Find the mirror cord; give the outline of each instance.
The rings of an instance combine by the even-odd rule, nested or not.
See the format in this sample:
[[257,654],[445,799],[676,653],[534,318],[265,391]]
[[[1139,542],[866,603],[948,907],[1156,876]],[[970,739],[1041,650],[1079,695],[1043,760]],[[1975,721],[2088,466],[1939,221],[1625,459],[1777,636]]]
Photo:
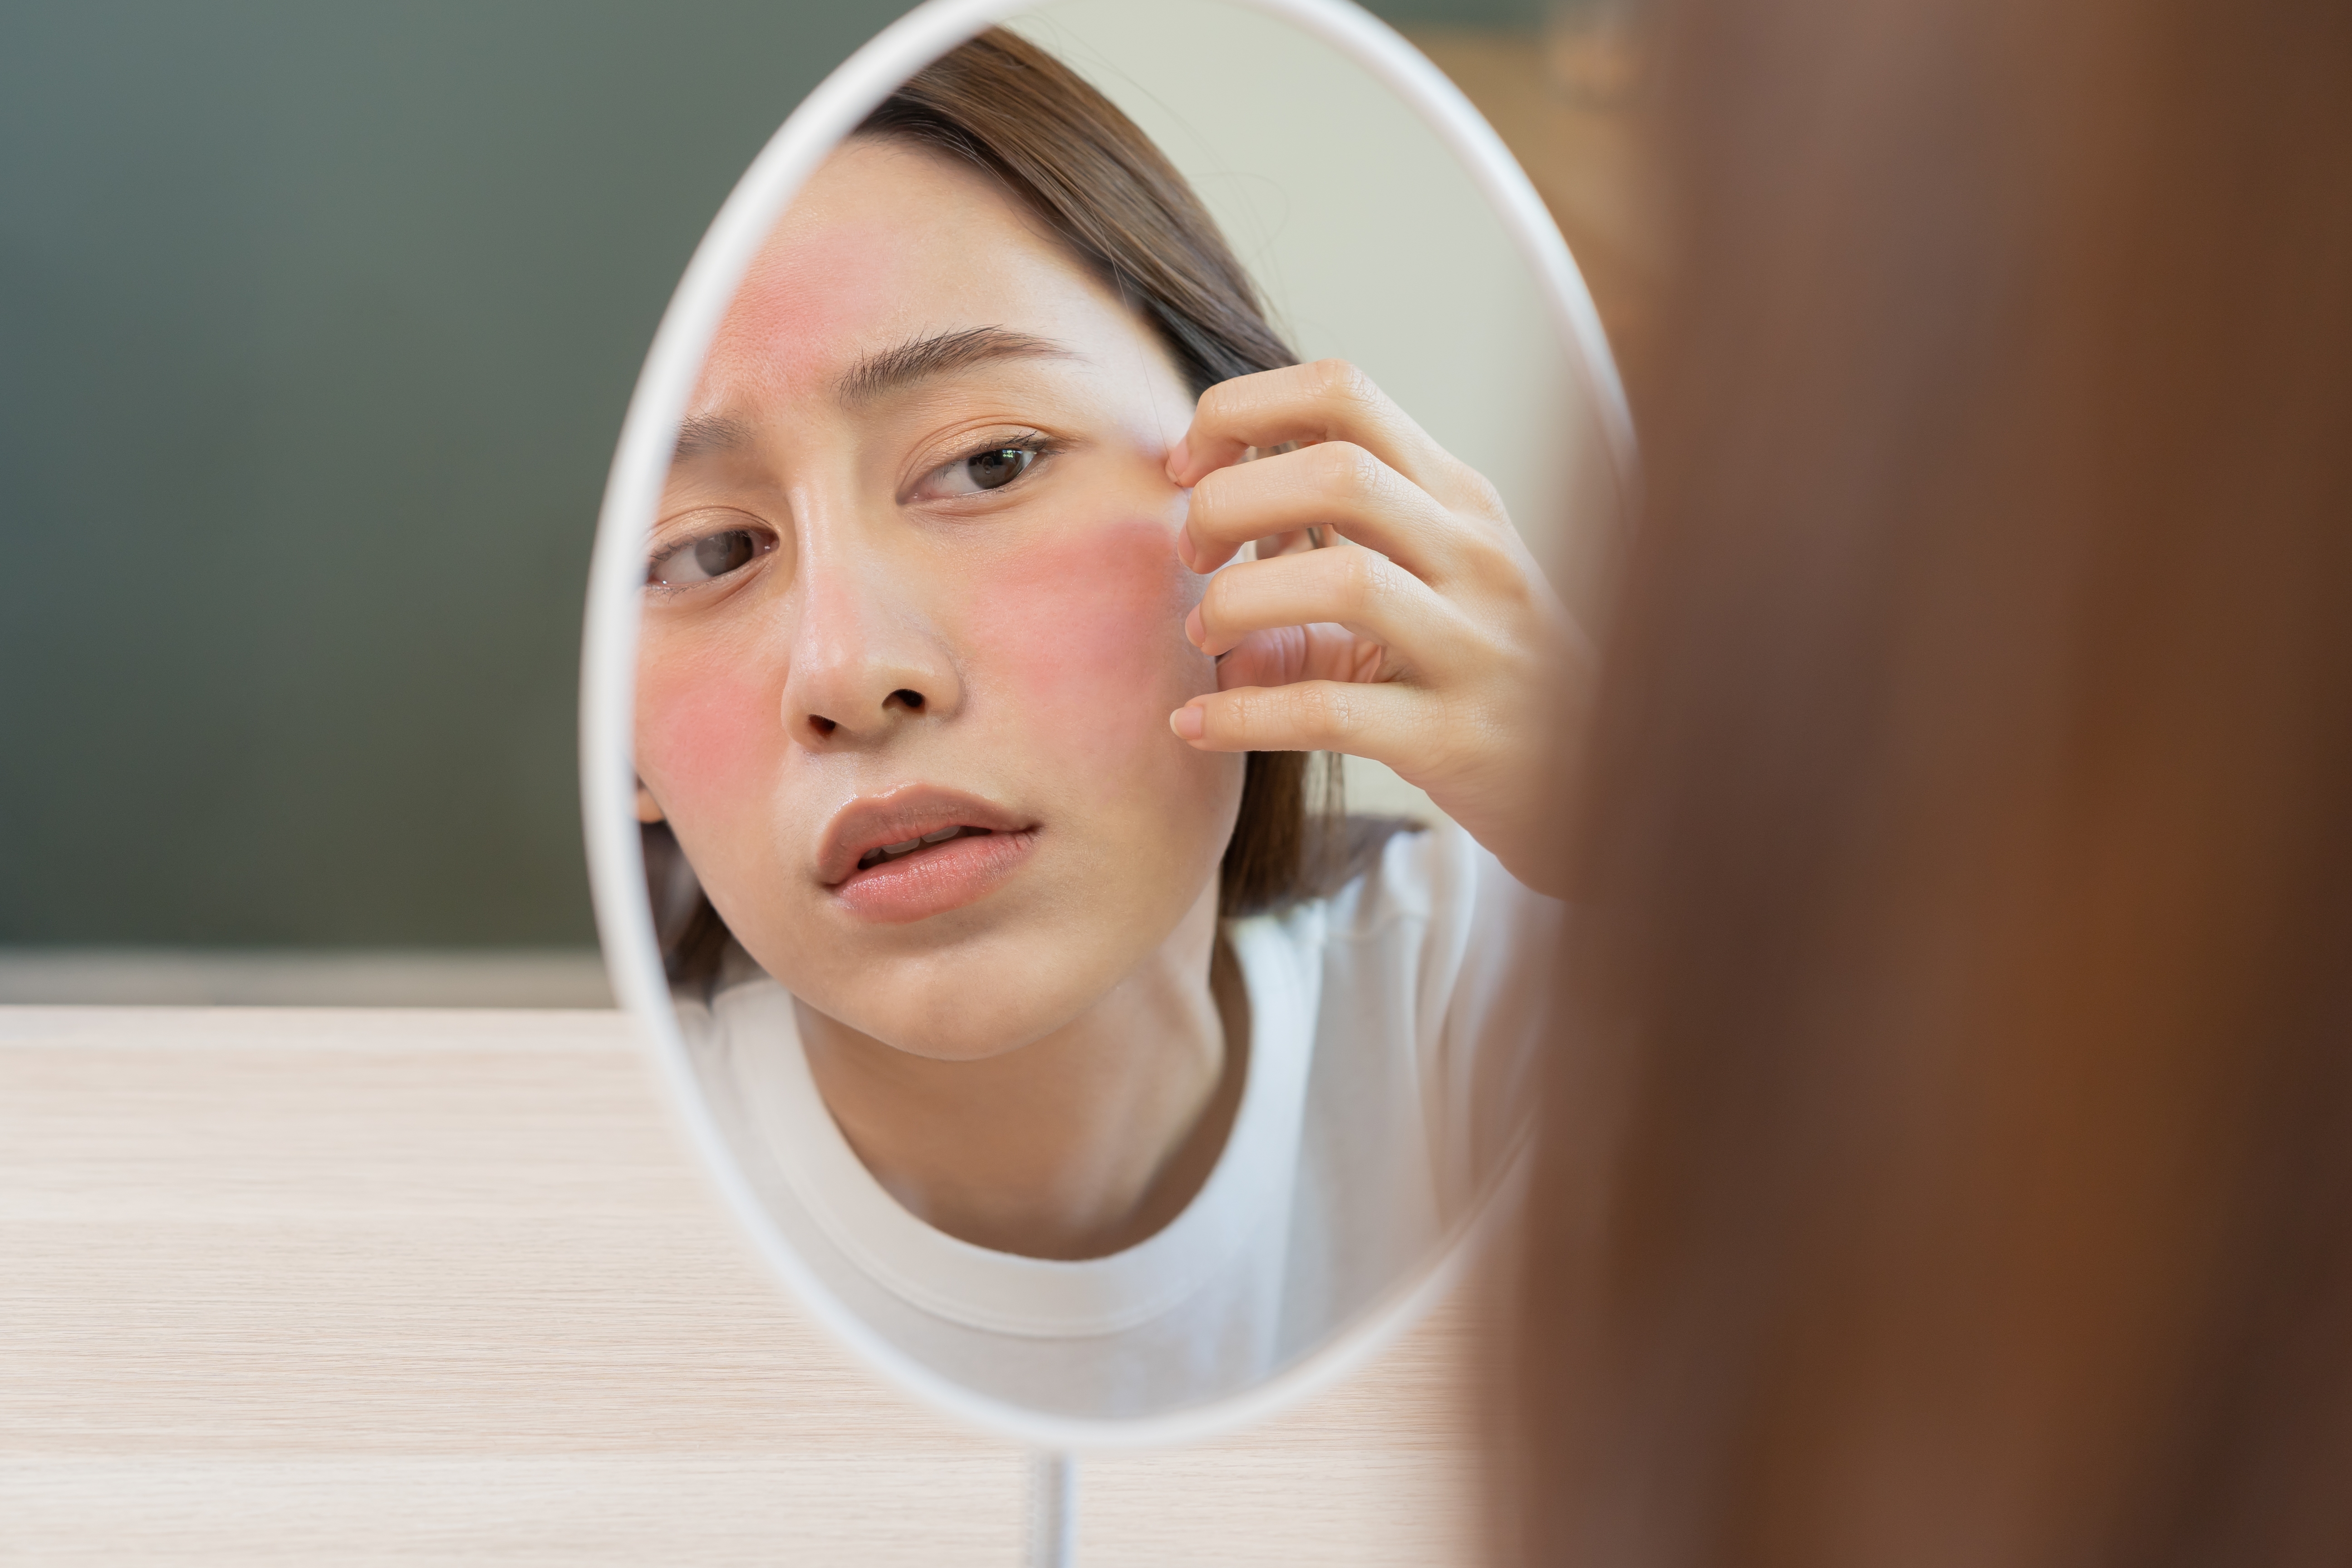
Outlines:
[[1033,1455],[1031,1471],[1029,1568],[1072,1568],[1075,1563],[1077,1509],[1076,1457],[1065,1452],[1040,1451]]

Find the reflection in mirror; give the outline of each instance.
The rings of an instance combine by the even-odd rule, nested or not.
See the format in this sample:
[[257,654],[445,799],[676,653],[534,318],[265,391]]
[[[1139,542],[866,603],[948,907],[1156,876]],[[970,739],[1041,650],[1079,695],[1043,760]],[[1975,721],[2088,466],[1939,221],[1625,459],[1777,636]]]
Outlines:
[[[1551,725],[1577,686],[1620,479],[1581,369],[1504,227],[1412,110],[1324,43],[1252,12],[1174,5],[1062,5],[968,40],[908,79],[813,169],[743,274],[703,357],[642,548],[633,764],[655,922],[697,1091],[770,1241],[871,1343],[1005,1408],[1108,1423],[1231,1400],[1310,1355],[1430,1274],[1508,1160],[1559,906],[1510,874],[1536,861]],[[1189,47],[1286,84],[1279,94],[1190,68]],[[1577,524],[1523,541],[1517,506]]]

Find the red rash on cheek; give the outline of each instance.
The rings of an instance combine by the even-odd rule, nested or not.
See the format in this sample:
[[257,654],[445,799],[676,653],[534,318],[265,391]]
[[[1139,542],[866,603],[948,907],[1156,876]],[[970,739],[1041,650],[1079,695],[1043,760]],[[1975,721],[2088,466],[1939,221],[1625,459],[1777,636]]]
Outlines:
[[996,562],[975,564],[970,602],[975,610],[969,636],[993,684],[1026,713],[1074,741],[1093,735],[1108,744],[1129,743],[1138,730],[1166,729],[1166,712],[1192,694],[1213,689],[1213,665],[1184,640],[1180,627],[1192,580],[1174,557],[1172,526],[1163,518],[1143,515],[1087,521],[1049,544],[1024,549]]
[[781,711],[781,695],[762,675],[757,662],[699,650],[687,655],[665,649],[651,638],[640,663],[636,748],[640,773],[671,816],[693,819],[725,817],[730,806],[763,797]]

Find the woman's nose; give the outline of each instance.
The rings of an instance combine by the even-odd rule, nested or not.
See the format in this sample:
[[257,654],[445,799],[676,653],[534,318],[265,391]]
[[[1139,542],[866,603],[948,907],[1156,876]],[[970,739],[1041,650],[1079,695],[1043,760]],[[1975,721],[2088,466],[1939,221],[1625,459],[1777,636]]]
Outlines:
[[876,743],[918,718],[945,718],[960,705],[962,694],[949,649],[909,595],[902,574],[884,572],[878,563],[856,559],[803,563],[790,668],[782,695],[782,719],[788,734],[803,747],[828,750]]

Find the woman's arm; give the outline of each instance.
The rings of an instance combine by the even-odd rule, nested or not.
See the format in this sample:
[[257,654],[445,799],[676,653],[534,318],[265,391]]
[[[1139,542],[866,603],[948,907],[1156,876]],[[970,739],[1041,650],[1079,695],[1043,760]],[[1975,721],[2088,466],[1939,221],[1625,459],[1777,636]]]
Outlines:
[[[1561,798],[1554,782],[1562,715],[1580,711],[1592,672],[1592,651],[1512,525],[1491,483],[1440,447],[1352,364],[1328,360],[1237,378],[1208,389],[1167,464],[1171,479],[1193,491],[1177,550],[1193,572],[1214,572],[1248,542],[1322,531],[1338,535],[1343,548],[1297,550],[1218,570],[1185,626],[1193,643],[1220,658],[1218,693],[1196,698],[1171,716],[1175,733],[1204,751],[1329,750],[1376,759],[1426,793],[1520,879],[1538,888],[1553,872]],[[1245,448],[1299,447],[1243,465]]]

